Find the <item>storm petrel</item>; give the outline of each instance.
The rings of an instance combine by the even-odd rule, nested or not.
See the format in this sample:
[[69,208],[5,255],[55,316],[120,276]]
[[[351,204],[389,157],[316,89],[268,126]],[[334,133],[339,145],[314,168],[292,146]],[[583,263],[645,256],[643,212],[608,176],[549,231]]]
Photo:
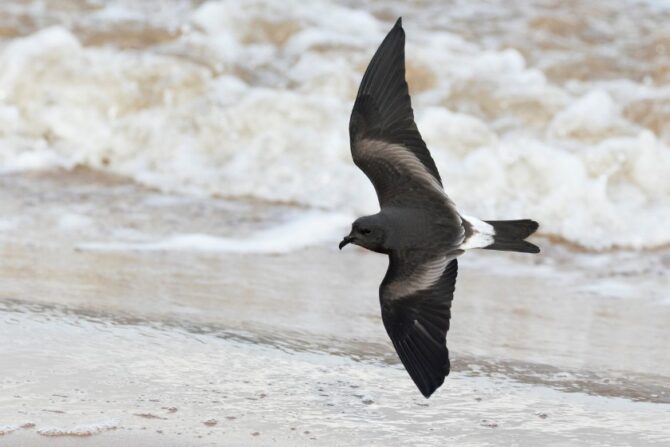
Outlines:
[[358,218],[352,225],[351,232],[339,244],[340,249],[351,243],[389,256],[389,267],[379,289],[382,321],[400,359],[421,393],[427,398],[443,383],[450,370],[450,363],[446,340],[457,273],[457,257],[467,250],[477,248],[538,254],[540,248],[524,240],[538,229],[538,223],[532,220],[486,221],[460,214],[445,192],[436,166],[415,124],[405,73],[404,47],[405,35],[399,18],[374,55],[362,79],[353,108],[349,126],[351,151],[354,162],[372,182],[379,200],[380,210],[377,214]]

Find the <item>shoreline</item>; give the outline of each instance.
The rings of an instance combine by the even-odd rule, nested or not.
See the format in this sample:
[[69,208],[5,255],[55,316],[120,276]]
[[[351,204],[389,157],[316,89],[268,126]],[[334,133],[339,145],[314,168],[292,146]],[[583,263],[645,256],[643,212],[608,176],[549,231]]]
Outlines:
[[0,419],[11,431],[0,437],[4,442],[34,445],[76,445],[84,439],[98,447],[126,441],[148,445],[311,445],[340,445],[343,436],[356,445],[393,445],[410,441],[433,445],[445,439],[460,439],[464,445],[475,445],[490,436],[488,430],[496,430],[496,442],[537,445],[542,439],[559,445],[589,445],[595,441],[616,445],[664,445],[670,438],[664,425],[670,405],[556,390],[543,384],[513,380],[498,371],[490,374],[453,372],[437,395],[426,401],[414,389],[401,366],[352,359],[321,352],[303,352],[177,330],[84,321],[73,316],[55,318],[52,314],[14,313],[10,318],[2,311],[0,332],[16,335],[15,344],[3,350],[8,366],[2,387],[13,391],[0,400]]
[[[670,352],[657,341],[670,338],[666,269],[670,252],[581,254],[541,238],[542,257],[476,251],[461,257],[449,339],[453,370],[438,394],[426,402],[418,393],[398,361],[380,321],[377,287],[386,269],[386,258],[359,250],[337,251],[336,244],[345,228],[333,230],[332,241],[282,253],[242,253],[180,249],[134,250],[79,249],[83,242],[147,241],[180,232],[245,238],[295,216],[296,209],[161,194],[124,181],[111,186],[88,177],[63,180],[49,175],[29,177],[2,178],[0,201],[5,216],[21,216],[21,222],[0,228],[0,351],[7,369],[0,396],[0,426],[9,427],[32,423],[36,427],[15,430],[0,437],[0,441],[33,445],[78,445],[80,437],[38,435],[51,426],[66,432],[75,428],[118,421],[117,427],[90,434],[90,444],[97,447],[135,441],[147,445],[336,445],[344,436],[359,445],[387,445],[399,442],[437,444],[446,439],[459,439],[463,445],[483,445],[493,429],[504,442],[532,446],[543,440],[572,445],[605,439],[616,446],[644,438],[647,446],[669,443],[670,433],[661,426],[670,411]],[[179,408],[174,414],[162,408]]]

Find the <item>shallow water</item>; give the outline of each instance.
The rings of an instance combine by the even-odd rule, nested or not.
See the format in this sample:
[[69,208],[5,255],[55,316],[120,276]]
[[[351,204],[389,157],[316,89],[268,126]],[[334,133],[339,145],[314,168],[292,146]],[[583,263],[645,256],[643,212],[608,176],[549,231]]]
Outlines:
[[2,386],[4,397],[0,417],[18,426],[33,422],[33,428],[18,428],[3,439],[10,443],[24,441],[37,445],[78,445],[76,438],[98,431],[96,445],[117,445],[121,440],[143,445],[344,445],[377,445],[437,445],[449,440],[464,445],[536,445],[540,442],[550,445],[662,445],[670,440],[666,425],[670,405],[592,396],[581,392],[569,393],[510,379],[503,374],[491,376],[454,372],[438,396],[425,402],[400,368],[369,361],[357,362],[347,357],[285,349],[176,330],[89,320],[51,313],[3,312],[0,330],[15,337],[11,347],[3,348],[3,355],[13,361],[4,370]]
[[297,444],[333,445],[346,436],[352,445],[435,444],[450,438],[466,445],[489,445],[492,441],[531,446],[542,440],[558,445],[664,445],[670,438],[665,422],[670,412],[670,352],[666,345],[670,308],[666,252],[589,254],[539,240],[546,252],[541,258],[479,251],[462,256],[449,338],[453,371],[440,391],[428,401],[422,398],[395,357],[380,320],[376,289],[386,267],[385,258],[356,249],[339,252],[335,246],[348,225],[333,229],[330,239],[297,250],[242,253],[224,243],[213,248],[156,245],[153,241],[180,234],[206,234],[217,240],[255,241],[270,226],[303,214],[290,207],[166,195],[125,181],[84,171],[69,173],[1,176],[0,213],[21,218],[6,222],[0,235],[2,245],[0,295],[0,349],[4,371],[0,412],[8,440],[50,445],[54,433],[66,443],[79,436],[94,436],[100,446],[130,440],[148,445]]

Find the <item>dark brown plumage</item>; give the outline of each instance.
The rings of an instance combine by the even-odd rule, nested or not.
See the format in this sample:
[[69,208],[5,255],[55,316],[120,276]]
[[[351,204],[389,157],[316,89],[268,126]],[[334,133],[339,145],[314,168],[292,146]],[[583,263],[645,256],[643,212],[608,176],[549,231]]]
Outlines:
[[379,295],[384,326],[404,366],[423,395],[428,398],[444,381],[450,370],[449,353],[446,344],[446,335],[450,325],[451,307],[458,267],[456,257],[471,248],[481,248],[527,252],[538,252],[539,248],[524,239],[537,230],[538,224],[532,220],[504,221],[487,221],[461,215],[444,191],[438,170],[416,126],[405,76],[404,32],[399,18],[373,57],[363,77],[350,119],[350,141],[353,160],[372,182],[379,200],[380,213],[362,217],[353,222],[351,233],[340,243],[340,248],[352,243],[389,256],[389,268],[380,286]]

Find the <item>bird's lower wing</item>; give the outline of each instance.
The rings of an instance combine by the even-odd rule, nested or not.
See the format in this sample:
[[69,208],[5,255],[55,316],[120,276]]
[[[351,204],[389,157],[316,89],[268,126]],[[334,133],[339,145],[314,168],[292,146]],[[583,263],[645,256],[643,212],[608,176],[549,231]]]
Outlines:
[[443,383],[450,370],[449,354],[446,344],[446,335],[450,325],[451,307],[457,273],[457,261],[452,255],[438,256],[431,259],[419,261],[416,254],[412,256],[392,254],[386,276],[380,287],[380,300],[384,325],[400,359],[411,377],[423,395],[427,398]]

